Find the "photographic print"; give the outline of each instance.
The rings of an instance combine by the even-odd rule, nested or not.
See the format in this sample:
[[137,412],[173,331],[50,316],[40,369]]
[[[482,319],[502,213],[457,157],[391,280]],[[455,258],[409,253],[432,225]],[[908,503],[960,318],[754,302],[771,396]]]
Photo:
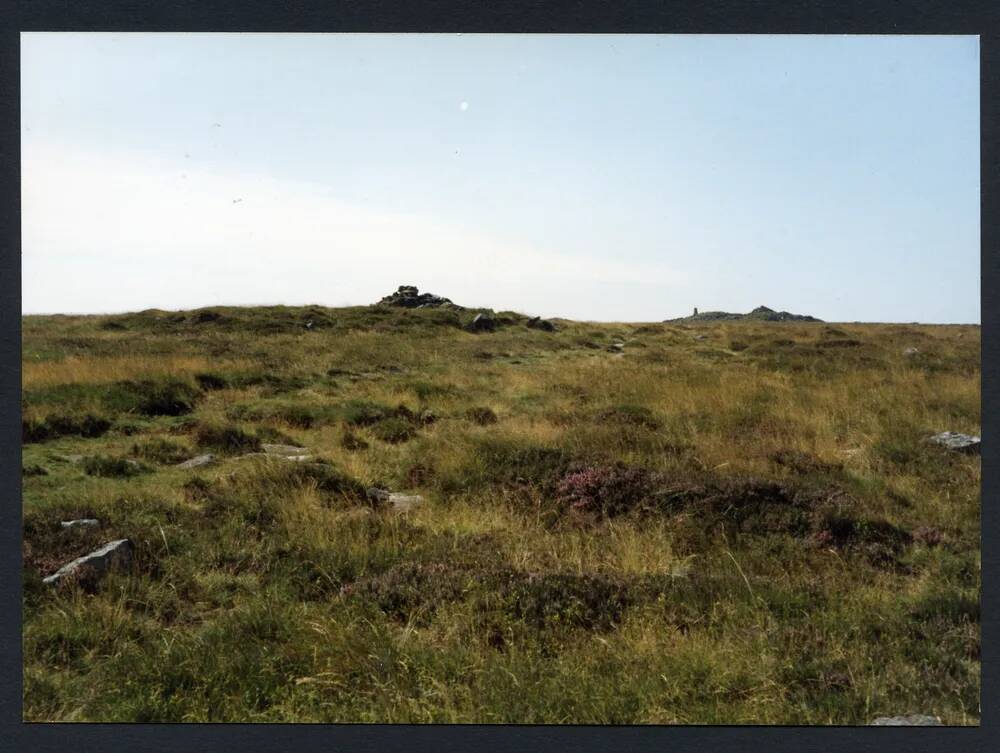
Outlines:
[[972,36],[128,33],[22,33],[21,41],[23,720],[34,722],[200,722],[689,725],[979,725],[980,715],[980,183],[979,37]]

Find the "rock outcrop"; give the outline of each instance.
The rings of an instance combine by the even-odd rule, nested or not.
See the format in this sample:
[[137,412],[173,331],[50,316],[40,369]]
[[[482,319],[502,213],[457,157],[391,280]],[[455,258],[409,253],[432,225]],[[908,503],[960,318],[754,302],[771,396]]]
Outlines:
[[691,322],[714,321],[747,320],[778,322],[794,321],[803,322],[819,322],[823,320],[807,315],[793,314],[786,311],[776,311],[765,306],[759,306],[746,314],[717,311],[712,311],[697,313],[690,316],[666,321],[671,322]]
[[64,582],[83,579],[90,580],[95,580],[114,567],[124,567],[129,565],[132,559],[133,547],[131,541],[127,539],[123,539],[110,542],[97,550],[74,560],[62,566],[57,572],[44,578],[43,583],[50,585],[58,585]]
[[977,436],[968,435],[960,433],[947,431],[932,436],[927,440],[933,443],[937,444],[953,451],[971,454],[976,454],[980,452],[981,442],[981,438]]
[[525,325],[530,328],[537,329],[548,332],[552,332],[556,330],[556,326],[551,322],[540,318],[538,316],[530,318]]
[[185,469],[191,469],[200,467],[211,464],[216,461],[216,456],[212,454],[203,454],[182,462],[177,465],[178,468]]
[[420,294],[416,286],[402,285],[392,294],[380,300],[378,305],[388,305],[409,308],[428,308],[448,306],[455,308],[461,308],[447,298],[429,293]]
[[491,332],[495,330],[497,325],[496,319],[488,314],[478,313],[466,327],[469,332]]

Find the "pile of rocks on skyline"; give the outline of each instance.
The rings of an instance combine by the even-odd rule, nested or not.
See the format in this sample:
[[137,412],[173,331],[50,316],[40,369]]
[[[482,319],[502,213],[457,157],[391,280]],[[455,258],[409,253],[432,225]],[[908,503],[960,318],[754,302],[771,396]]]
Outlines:
[[380,304],[397,306],[409,308],[426,308],[448,306],[454,308],[463,308],[453,303],[450,299],[429,293],[420,294],[416,286],[401,285],[396,292],[381,299]]
[[665,321],[673,322],[719,321],[740,320],[746,319],[773,322],[797,321],[808,322],[821,322],[821,320],[811,316],[790,313],[786,311],[776,311],[765,306],[759,306],[747,314],[718,311],[699,312],[696,308],[691,316]]

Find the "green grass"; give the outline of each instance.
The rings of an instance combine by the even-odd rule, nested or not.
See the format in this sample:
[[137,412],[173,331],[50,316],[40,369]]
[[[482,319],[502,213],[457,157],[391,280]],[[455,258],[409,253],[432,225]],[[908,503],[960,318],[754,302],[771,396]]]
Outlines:
[[[947,452],[923,441],[940,430],[980,433],[980,335],[978,327],[739,322],[634,324],[558,323],[555,333],[530,328],[526,317],[501,311],[494,333],[465,332],[471,312],[355,307],[214,307],[190,312],[145,311],[123,316],[23,318],[24,714],[25,720],[369,722],[858,724],[880,715],[929,713],[955,724],[978,724],[980,676],[980,458]],[[51,589],[40,578],[109,540],[128,537],[135,546],[134,563],[94,584]],[[372,502],[369,485],[424,497],[424,504],[403,515]],[[270,442],[309,448],[313,462],[243,456]],[[205,451],[217,455],[216,463],[187,471],[176,464]],[[59,521],[97,517],[101,527],[64,529]],[[624,341],[624,356],[605,349]]]

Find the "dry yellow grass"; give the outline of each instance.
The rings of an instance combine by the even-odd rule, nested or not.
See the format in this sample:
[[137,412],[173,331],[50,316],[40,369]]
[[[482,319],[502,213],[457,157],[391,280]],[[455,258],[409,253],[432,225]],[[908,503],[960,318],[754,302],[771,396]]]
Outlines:
[[[25,320],[24,400],[26,418],[91,411],[108,420],[107,431],[87,439],[59,422],[24,448],[24,462],[48,473],[25,476],[25,717],[33,720],[624,723],[865,723],[878,714],[932,712],[952,723],[976,723],[979,691],[979,459],[932,448],[925,437],[943,429],[980,433],[979,330],[973,327],[734,323],[712,325],[563,323],[555,334],[530,330],[517,320],[494,333],[472,336],[435,311],[225,309],[223,324],[167,313],[96,320]],[[602,472],[616,464],[647,474],[658,491],[727,483],[737,490],[722,509],[700,498],[593,519],[571,515],[558,499],[571,466]],[[92,515],[102,520],[101,536],[128,536],[138,544],[136,570],[110,577],[91,596],[40,589],[36,576],[85,541],[63,537],[58,520]],[[108,408],[107,387],[121,381],[192,382],[199,372],[218,376],[220,388],[200,392],[187,413],[159,416]],[[300,442],[328,464],[304,477],[280,461],[249,461],[197,443],[203,426],[228,427],[251,439]],[[405,515],[367,508],[363,498],[322,488],[323,473],[341,473],[364,484],[423,495],[426,504]],[[140,459],[152,469],[132,478],[93,477],[65,457],[75,454]],[[399,443],[378,438],[380,418],[351,421],[362,405],[390,415],[399,407],[435,414],[433,424],[392,416],[414,430]],[[842,501],[830,521],[847,539],[797,517],[792,489]],[[221,452],[218,464],[191,473],[156,459],[158,443],[179,453]],[[473,421],[475,408],[491,408],[497,423]],[[625,340],[624,356],[605,350],[615,337]],[[344,447],[348,432],[368,445]],[[306,317],[325,325],[305,333]]]

